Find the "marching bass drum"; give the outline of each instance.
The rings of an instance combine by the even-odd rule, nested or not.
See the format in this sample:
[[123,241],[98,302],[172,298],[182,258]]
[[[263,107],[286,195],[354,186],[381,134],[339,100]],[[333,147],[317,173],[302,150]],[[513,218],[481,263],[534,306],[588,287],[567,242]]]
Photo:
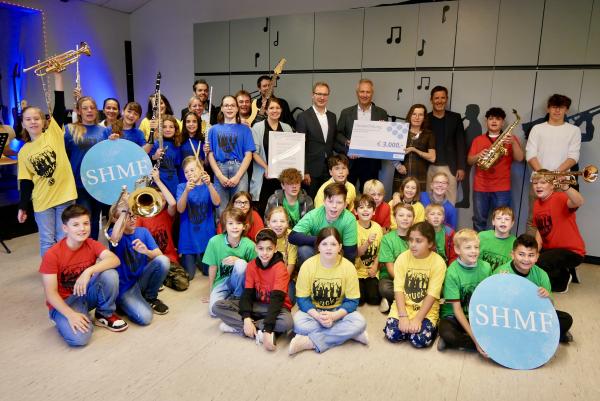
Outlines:
[[149,156],[142,148],[128,140],[118,139],[116,140],[105,140],[94,145],[84,156],[81,167],[81,179],[86,190],[97,200],[105,204],[112,205],[117,201],[124,185],[131,189],[135,188],[136,180],[150,175],[152,168],[152,164]]

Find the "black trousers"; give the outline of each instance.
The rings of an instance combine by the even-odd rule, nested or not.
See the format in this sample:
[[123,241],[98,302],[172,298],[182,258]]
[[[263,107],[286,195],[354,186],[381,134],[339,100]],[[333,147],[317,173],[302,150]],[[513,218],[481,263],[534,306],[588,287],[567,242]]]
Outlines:
[[556,248],[554,249],[542,249],[537,263],[548,275],[551,283],[552,291],[557,292],[563,292],[567,287],[571,274],[575,272],[575,267],[583,262],[583,257],[580,255],[566,249]]
[[[364,185],[366,181],[373,179],[377,179],[381,162],[378,160],[366,158],[350,159],[350,167],[349,171],[348,182],[352,183],[360,193],[364,192]],[[360,181],[360,186],[356,183]]]
[[[438,326],[439,334],[445,342],[448,348],[461,348],[471,350],[476,350],[475,344],[458,321],[454,316],[452,316],[441,319]],[[559,323],[560,335],[560,342],[564,341],[565,335],[570,329],[573,323],[572,316],[566,312],[556,310]]]
[[359,280],[360,296],[359,305],[363,305],[365,302],[370,305],[377,305],[381,302],[381,298],[379,294],[379,288],[378,283],[379,281],[376,277],[360,278]]
[[380,280],[379,281],[379,292],[381,297],[386,298],[390,306],[391,306],[395,299],[394,290],[394,286],[393,279],[389,278],[384,278]]

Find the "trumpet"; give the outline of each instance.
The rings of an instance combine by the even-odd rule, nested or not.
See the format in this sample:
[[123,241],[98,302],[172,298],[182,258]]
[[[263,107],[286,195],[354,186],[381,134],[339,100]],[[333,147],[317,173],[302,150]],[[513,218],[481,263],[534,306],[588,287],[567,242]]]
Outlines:
[[531,180],[538,179],[542,179],[552,184],[557,190],[563,185],[577,185],[576,176],[582,176],[583,180],[588,183],[592,183],[596,181],[598,177],[598,168],[593,165],[588,165],[581,171],[554,171],[540,170],[532,174]]
[[81,42],[76,50],[70,50],[61,54],[53,56],[44,61],[24,69],[23,71],[26,72],[33,70],[36,76],[42,77],[53,72],[61,72],[65,70],[67,65],[77,62],[80,56],[84,54],[91,57],[91,50],[89,46],[86,42]]

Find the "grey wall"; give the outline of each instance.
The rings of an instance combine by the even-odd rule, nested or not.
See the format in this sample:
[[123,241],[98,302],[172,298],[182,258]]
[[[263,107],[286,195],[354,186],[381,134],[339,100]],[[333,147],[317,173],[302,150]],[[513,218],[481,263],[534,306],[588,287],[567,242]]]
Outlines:
[[[286,57],[287,63],[276,90],[278,95],[287,99],[292,108],[310,106],[310,89],[313,82],[325,79],[332,87],[329,109],[338,114],[343,108],[355,103],[354,86],[361,77],[371,78],[375,84],[375,102],[393,115],[404,116],[412,103],[429,104],[429,89],[438,83],[448,87],[451,93],[451,109],[465,116],[468,110],[478,110],[475,116],[463,121],[471,139],[485,129],[484,111],[493,106],[503,107],[509,115],[508,124],[514,120],[511,110],[515,107],[525,123],[544,117],[547,98],[555,92],[566,94],[573,99],[570,116],[600,105],[600,0],[578,0],[567,2],[556,0],[461,0],[455,1],[342,10],[244,19],[231,19],[194,24],[194,69],[196,77],[204,77],[214,86],[215,100],[241,89],[256,90],[256,76],[271,70],[281,57]],[[578,220],[591,255],[600,255],[600,245],[593,241],[597,230],[591,204],[600,198],[598,185],[583,184],[582,191],[589,204],[578,212]],[[514,163],[513,168],[513,204],[519,218],[515,231],[523,232],[527,210],[528,172],[524,163]],[[597,140],[583,143],[580,165],[597,163],[600,147]],[[472,210],[463,207],[459,212],[460,226],[471,226]],[[585,140],[591,122],[600,123],[600,116],[581,126]],[[520,125],[516,131],[524,146],[523,130]],[[401,26],[401,40],[397,42],[399,30]],[[459,198],[468,196],[460,191]],[[392,26],[394,35],[389,42]]]

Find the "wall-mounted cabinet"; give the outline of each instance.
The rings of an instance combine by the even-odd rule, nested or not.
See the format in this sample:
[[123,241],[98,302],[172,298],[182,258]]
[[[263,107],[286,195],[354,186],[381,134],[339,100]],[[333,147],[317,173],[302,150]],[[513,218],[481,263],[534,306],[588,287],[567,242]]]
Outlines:
[[316,69],[360,69],[362,58],[363,24],[364,12],[363,8],[343,11],[316,13],[315,18],[314,65]]
[[253,18],[255,19],[234,20],[230,22],[230,52],[229,54],[232,72],[261,71],[269,70],[269,18]]
[[455,66],[486,66],[493,65],[495,52],[498,21],[499,4],[501,0],[461,0],[458,12],[458,22],[456,39]]
[[417,67],[451,67],[453,64],[456,33],[456,27],[458,6],[458,2],[451,1],[447,2],[425,3],[419,5],[419,18],[418,33],[416,47],[416,63]]
[[196,73],[229,72],[229,22],[209,22],[211,23],[194,24],[193,30],[194,32],[194,65]]
[[363,51],[362,64],[363,68],[391,68],[414,67],[416,56],[416,41],[419,10],[419,5],[407,5],[405,6],[397,6],[369,8],[365,10],[364,34],[362,45]]
[[285,68],[295,70],[313,70],[314,22],[314,14],[306,14],[287,16],[270,17],[270,35],[269,39],[270,53],[270,68],[274,68],[281,58],[286,58],[287,62]]
[[538,60],[538,56],[544,8],[544,0],[529,0],[525,2],[518,0],[501,0],[499,12],[498,29],[495,59],[495,65],[503,66],[512,65],[536,65]]

